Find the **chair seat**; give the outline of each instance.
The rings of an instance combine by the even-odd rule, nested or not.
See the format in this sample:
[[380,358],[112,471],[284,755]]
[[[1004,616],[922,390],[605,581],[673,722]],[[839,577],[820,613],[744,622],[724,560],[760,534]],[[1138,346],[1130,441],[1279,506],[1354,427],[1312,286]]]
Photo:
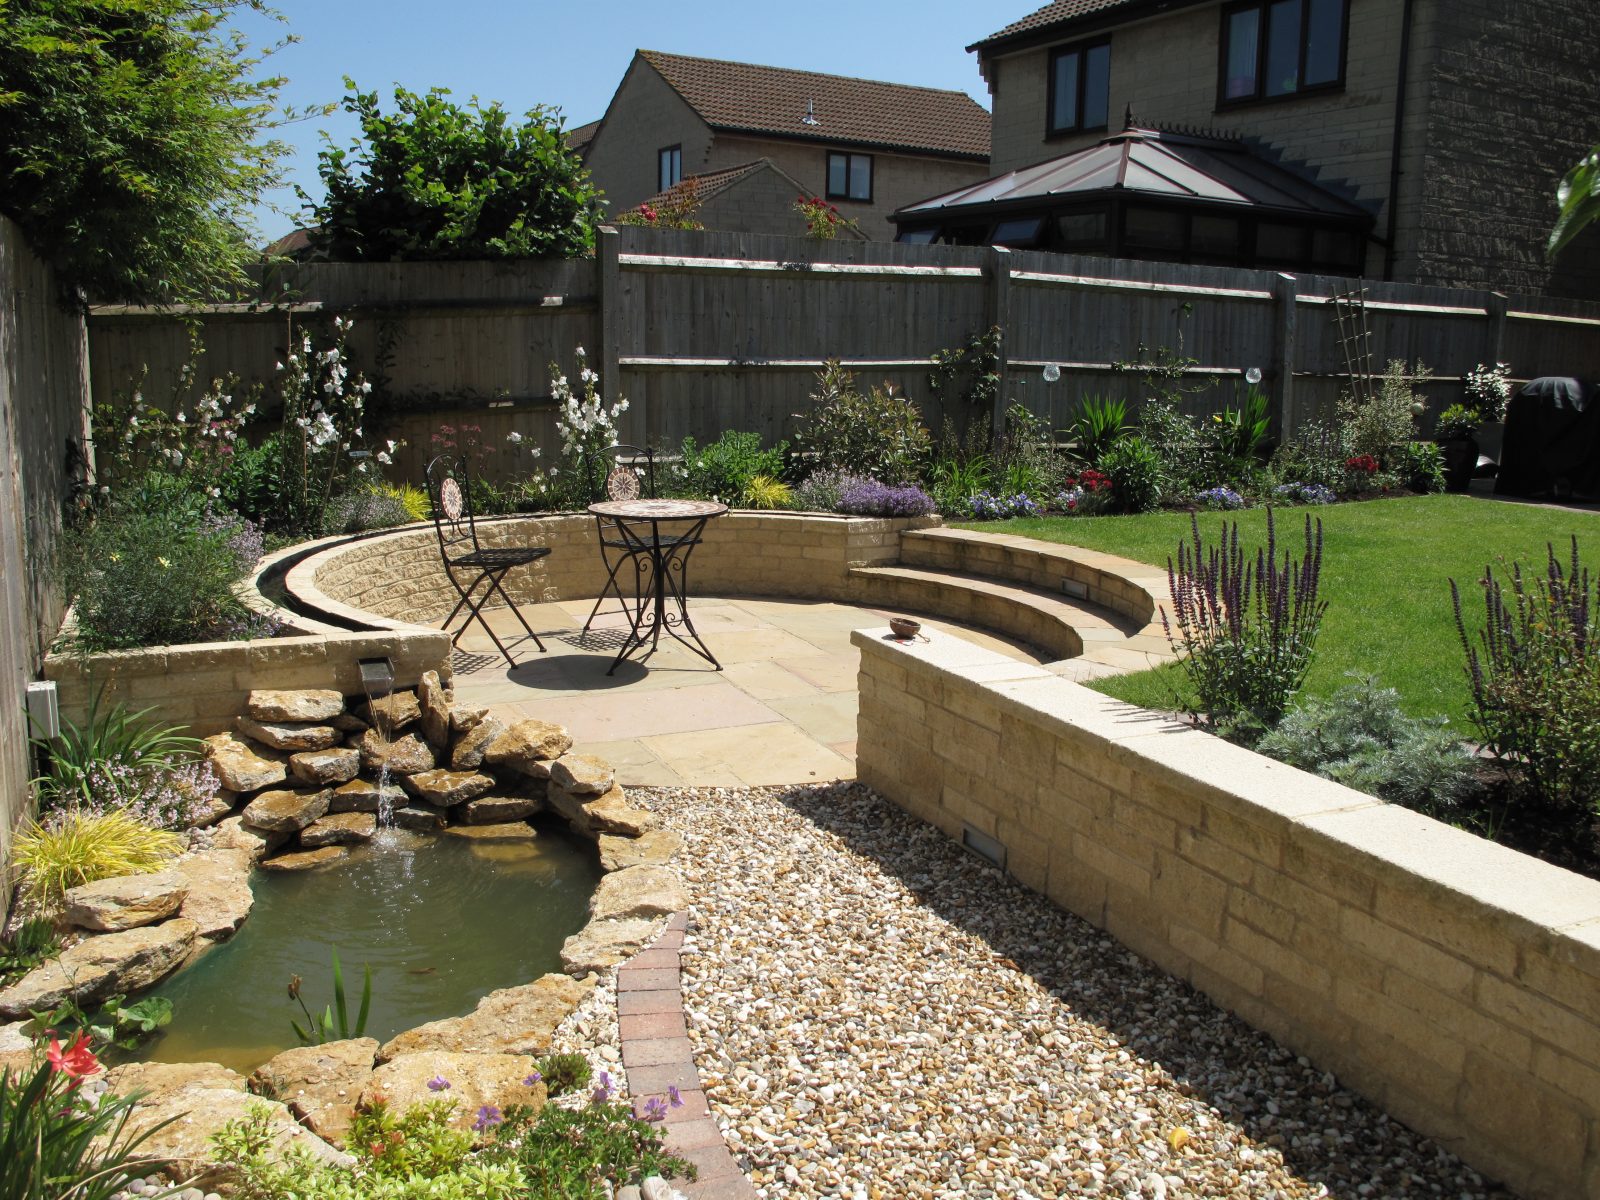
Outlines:
[[469,554],[447,558],[449,566],[493,568],[517,566],[532,562],[549,555],[552,550],[548,547],[515,547],[511,548],[492,548],[480,549]]

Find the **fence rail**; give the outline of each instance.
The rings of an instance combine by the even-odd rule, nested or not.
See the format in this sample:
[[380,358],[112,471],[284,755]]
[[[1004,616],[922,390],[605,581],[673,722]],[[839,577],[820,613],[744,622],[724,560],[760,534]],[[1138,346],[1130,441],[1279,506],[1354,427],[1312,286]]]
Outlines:
[[[1331,321],[1330,299],[1360,284],[1349,279],[980,248],[809,241],[778,236],[624,228],[603,234],[594,258],[554,263],[309,264],[272,272],[252,303],[196,310],[207,352],[202,378],[233,371],[247,384],[268,384],[294,327],[344,313],[357,319],[351,348],[378,385],[381,433],[408,441],[397,468],[415,478],[441,424],[480,439],[492,473],[504,477],[532,465],[505,437],[515,431],[551,455],[557,446],[548,365],[571,375],[577,345],[588,347],[608,393],[631,398],[623,435],[675,445],[686,434],[705,441],[726,428],[753,429],[772,441],[790,435],[813,390],[811,375],[829,357],[913,397],[935,429],[943,416],[928,383],[929,356],[995,324],[1005,329],[1002,393],[1060,428],[1086,393],[1120,396],[1136,411],[1144,389],[1136,373],[1116,369],[1146,348],[1170,347],[1195,361],[1186,374],[1215,388],[1187,402],[1196,411],[1231,400],[1246,368],[1260,368],[1280,432],[1330,409],[1350,377]],[[1478,363],[1508,361],[1519,378],[1558,373],[1600,378],[1600,304],[1367,282],[1377,371],[1391,358],[1428,365],[1435,374],[1422,388],[1440,407],[1459,394],[1461,379]],[[146,397],[165,396],[188,352],[187,334],[173,315],[110,307],[90,316],[92,379],[96,401],[127,389],[147,363]],[[1058,383],[1042,379],[1047,363],[1062,367]]]

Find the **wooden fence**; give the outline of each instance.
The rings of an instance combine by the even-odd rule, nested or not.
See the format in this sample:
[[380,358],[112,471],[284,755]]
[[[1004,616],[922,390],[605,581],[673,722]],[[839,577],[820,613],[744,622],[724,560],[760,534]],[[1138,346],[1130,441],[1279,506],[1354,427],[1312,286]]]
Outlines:
[[[917,401],[935,430],[943,417],[928,382],[929,356],[995,324],[1005,331],[1002,397],[1022,404],[1060,428],[1085,394],[1122,395],[1136,410],[1144,389],[1136,375],[1113,369],[1146,348],[1168,347],[1194,359],[1192,410],[1216,409],[1233,398],[1246,370],[1260,368],[1281,432],[1332,408],[1347,375],[1328,299],[1357,285],[1348,279],[978,248],[814,241],[774,236],[623,228],[602,234],[595,257],[570,263],[301,265],[264,277],[258,303],[197,311],[208,355],[201,375],[230,371],[265,385],[288,345],[290,323],[318,322],[337,312],[354,317],[357,360],[378,383],[374,433],[407,440],[399,472],[415,479],[441,425],[481,441],[497,475],[530,469],[527,446],[542,445],[547,463],[556,446],[547,364],[573,374],[575,347],[586,346],[609,395],[618,389],[631,400],[623,431],[629,439],[673,445],[687,433],[705,441],[728,428],[756,430],[771,441],[791,434],[824,358],[839,357],[867,382],[888,381]],[[1425,363],[1435,374],[1425,389],[1435,410],[1459,396],[1462,376],[1478,363],[1508,361],[1519,379],[1548,374],[1600,377],[1600,305],[1371,282],[1366,294],[1376,371],[1390,358]],[[187,352],[187,334],[169,314],[101,308],[90,319],[92,382],[97,401],[127,388],[147,363],[146,396],[164,396]],[[1043,378],[1047,363],[1062,368],[1056,383]],[[513,430],[526,436],[521,450],[506,444]]]
[[[69,464],[69,444],[81,453],[86,435],[89,365],[83,316],[62,309],[52,272],[30,252],[15,224],[0,216],[0,492],[0,862],[9,861],[10,836],[29,807],[28,780],[33,774],[24,701],[26,683],[39,677],[44,651],[58,627],[63,612],[50,567],[65,501],[79,475]],[[9,889],[0,889],[0,921],[9,902]]]

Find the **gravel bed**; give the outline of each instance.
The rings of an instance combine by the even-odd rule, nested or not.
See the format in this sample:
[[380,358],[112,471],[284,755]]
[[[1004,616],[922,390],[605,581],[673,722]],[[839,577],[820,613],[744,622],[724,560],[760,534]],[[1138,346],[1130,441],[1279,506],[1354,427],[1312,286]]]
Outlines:
[[661,814],[687,841],[678,863],[694,899],[683,961],[685,1004],[703,1083],[730,1148],[764,1197],[965,1198],[1100,1195],[1158,1200],[1164,1197],[1447,1197],[1451,1200],[1510,1195],[1318,1071],[1080,920],[1016,885],[858,784],[834,784],[790,789],[629,789],[630,799]]

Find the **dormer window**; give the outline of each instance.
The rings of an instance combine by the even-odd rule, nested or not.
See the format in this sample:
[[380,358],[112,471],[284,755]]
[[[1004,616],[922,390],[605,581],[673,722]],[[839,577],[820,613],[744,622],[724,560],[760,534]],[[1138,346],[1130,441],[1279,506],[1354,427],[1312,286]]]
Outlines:
[[1348,0],[1247,0],[1222,9],[1220,105],[1282,98],[1310,91],[1342,88],[1344,80]]
[[682,180],[682,149],[680,144],[658,150],[658,192],[664,192],[676,185]]
[[1056,136],[1106,129],[1108,120],[1110,41],[1098,41],[1055,50],[1050,57],[1049,82],[1047,108],[1047,135]]

